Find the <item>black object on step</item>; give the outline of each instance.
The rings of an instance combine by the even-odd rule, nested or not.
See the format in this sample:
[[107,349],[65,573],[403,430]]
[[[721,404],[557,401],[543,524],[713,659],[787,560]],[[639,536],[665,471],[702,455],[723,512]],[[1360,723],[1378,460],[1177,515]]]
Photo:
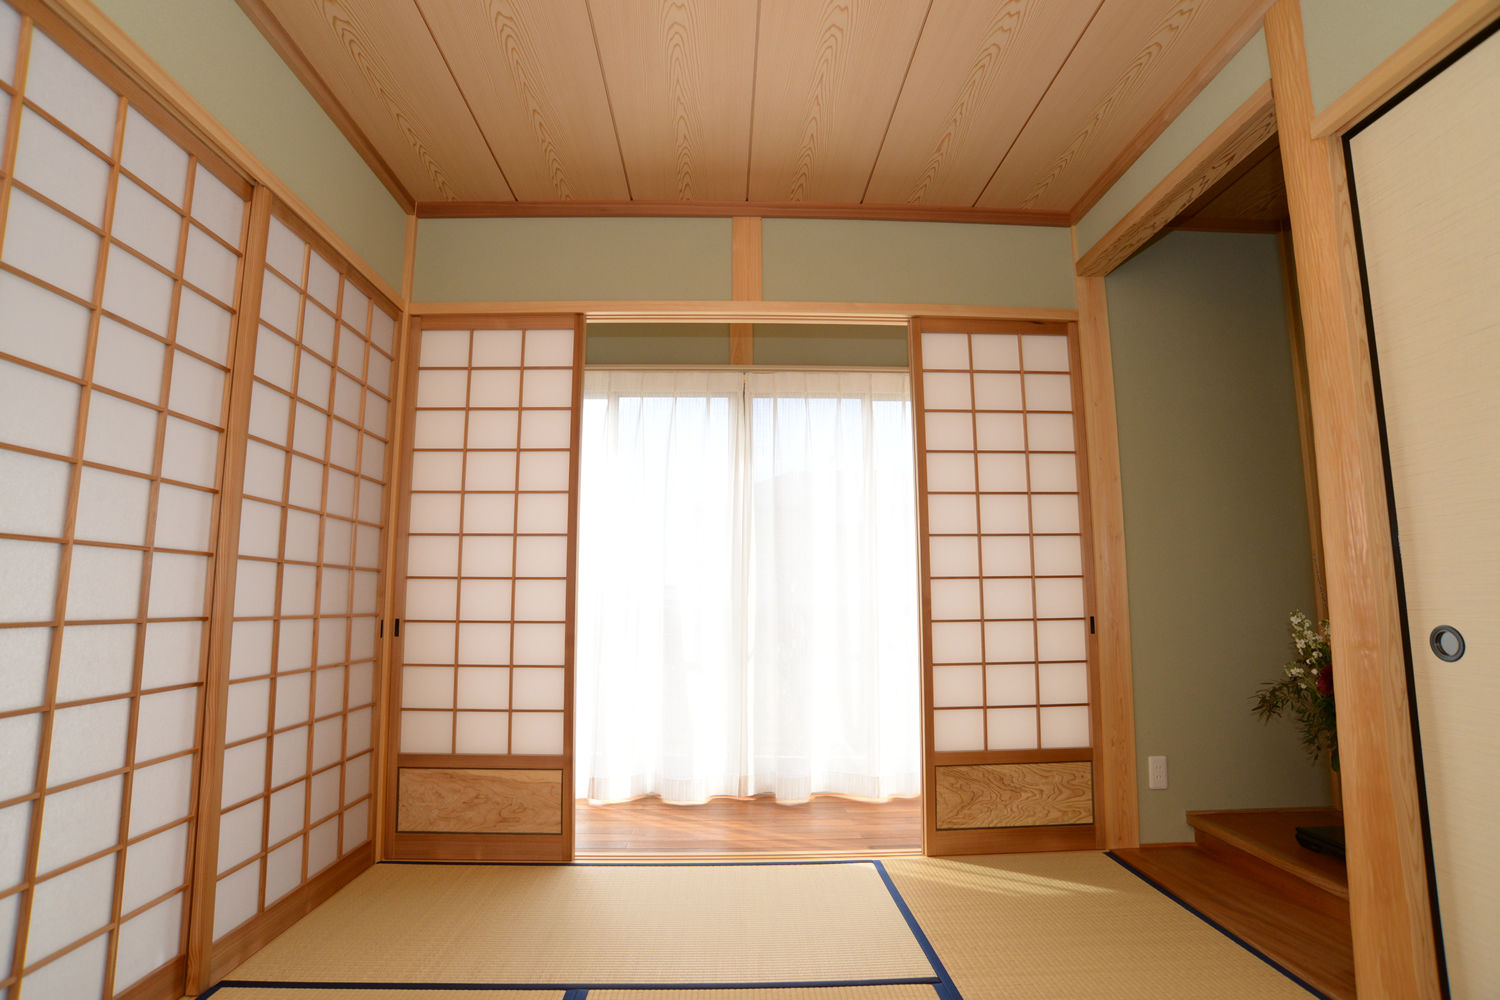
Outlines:
[[1341,861],[1345,860],[1345,850],[1344,829],[1343,825],[1333,826],[1297,827],[1295,831],[1297,843],[1310,850],[1331,856]]

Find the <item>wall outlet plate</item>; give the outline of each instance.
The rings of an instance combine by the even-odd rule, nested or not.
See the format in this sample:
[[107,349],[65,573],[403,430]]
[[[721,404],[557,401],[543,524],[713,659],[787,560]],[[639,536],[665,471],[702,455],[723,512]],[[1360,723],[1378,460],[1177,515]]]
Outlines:
[[1148,777],[1149,789],[1159,790],[1168,788],[1167,759],[1165,755],[1148,756]]

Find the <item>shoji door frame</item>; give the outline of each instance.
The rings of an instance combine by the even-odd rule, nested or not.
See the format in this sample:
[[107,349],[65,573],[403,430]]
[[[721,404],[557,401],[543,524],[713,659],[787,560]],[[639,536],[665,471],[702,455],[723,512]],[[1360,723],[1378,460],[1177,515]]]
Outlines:
[[[1090,443],[1085,479],[1089,484],[1084,516],[1094,540],[1085,572],[1091,578],[1085,593],[1097,625],[1089,646],[1096,661],[1094,700],[1094,794],[1096,835],[1087,846],[1124,847],[1139,843],[1133,705],[1120,479],[1114,413],[1113,380],[1106,325],[1101,336],[1097,326],[1077,329],[1075,390],[1079,395],[1078,424],[1080,437]],[[753,323],[877,324],[911,328],[916,319],[1077,324],[1089,301],[1080,289],[1080,309],[1023,308],[925,303],[791,302],[754,299],[699,301],[628,301],[578,300],[556,301],[410,302],[411,322],[453,325],[453,321],[469,317],[578,314],[580,335],[589,323]],[[929,799],[927,733],[931,721],[923,718],[924,799]],[[404,497],[409,489],[408,474],[402,470],[393,488]],[[924,704],[930,705],[930,677],[924,677]],[[387,790],[385,812],[395,809],[393,791]],[[388,838],[380,856],[391,857]],[[386,746],[394,761],[395,748],[388,738]],[[404,370],[397,378],[401,386],[409,376]],[[382,816],[382,831],[392,821]],[[405,578],[403,566],[393,580]]]
[[[393,458],[397,472],[392,501],[399,511],[392,524],[391,598],[386,662],[388,671],[384,740],[384,771],[376,777],[384,793],[382,814],[376,820],[381,836],[381,859],[572,861],[574,839],[573,754],[575,607],[577,584],[577,523],[585,319],[580,313],[561,310],[527,312],[478,310],[411,317],[397,375],[400,432]],[[403,642],[398,625],[406,616],[407,563],[417,406],[417,384],[422,335],[425,330],[559,328],[566,324],[573,328],[573,417],[570,431],[569,498],[567,572],[565,591],[564,652],[563,753],[554,755],[478,754],[402,754],[400,747]],[[562,774],[562,835],[540,834],[402,832],[398,829],[400,772],[403,767],[502,770],[560,770]]]
[[[935,320],[914,317],[909,328],[909,360],[913,381],[913,409],[918,523],[923,692],[923,841],[926,854],[967,854],[1012,851],[1080,850],[1104,846],[1106,824],[1100,802],[1104,716],[1100,708],[1100,667],[1097,627],[1086,633],[1090,744],[1088,748],[1048,749],[1040,747],[1029,750],[936,751],[934,739],[934,665],[931,639],[933,626],[929,541],[928,477],[922,355],[923,333],[996,334],[1016,335],[1041,334],[1066,336],[1073,409],[1080,531],[1083,614],[1092,627],[1096,621],[1095,570],[1091,497],[1088,431],[1082,418],[1084,403],[1078,324],[965,320]],[[1092,820],[1085,824],[1055,824],[967,829],[938,829],[937,772],[943,766],[1071,763],[1085,761],[1091,764]],[[982,527],[976,516],[975,545],[980,545]],[[983,587],[983,566],[977,568],[979,586]],[[1040,690],[1036,691],[1037,707],[1041,708]]]

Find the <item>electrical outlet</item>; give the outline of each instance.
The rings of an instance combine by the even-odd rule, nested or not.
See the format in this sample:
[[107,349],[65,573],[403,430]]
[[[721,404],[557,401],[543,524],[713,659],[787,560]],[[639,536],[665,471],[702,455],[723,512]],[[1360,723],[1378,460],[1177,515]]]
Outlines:
[[1167,759],[1166,755],[1154,755],[1148,757],[1148,773],[1149,788],[1155,790],[1166,789],[1168,786]]

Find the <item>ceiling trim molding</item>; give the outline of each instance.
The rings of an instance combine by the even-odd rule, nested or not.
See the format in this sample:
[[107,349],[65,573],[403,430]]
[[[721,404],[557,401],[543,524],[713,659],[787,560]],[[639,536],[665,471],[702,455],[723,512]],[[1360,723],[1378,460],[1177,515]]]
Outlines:
[[1270,81],[1267,81],[1095,244],[1077,260],[1076,273],[1082,276],[1105,276],[1152,239],[1202,194],[1249,157],[1278,131]]
[[1243,17],[1218,45],[1214,47],[1165,103],[1149,118],[1110,164],[1092,183],[1069,214],[1073,225],[1082,219],[1166,129],[1261,29],[1266,11],[1270,8],[1272,0],[1259,0]]
[[302,51],[262,0],[234,0],[240,9],[307,90],[407,215],[413,212],[416,202],[365,134],[358,126]]
[[417,218],[604,217],[742,217],[885,220],[1063,227],[1069,226],[1069,213],[1059,212],[908,205],[821,204],[797,202],[699,201],[686,202],[664,201],[454,202],[419,201],[414,205]]

